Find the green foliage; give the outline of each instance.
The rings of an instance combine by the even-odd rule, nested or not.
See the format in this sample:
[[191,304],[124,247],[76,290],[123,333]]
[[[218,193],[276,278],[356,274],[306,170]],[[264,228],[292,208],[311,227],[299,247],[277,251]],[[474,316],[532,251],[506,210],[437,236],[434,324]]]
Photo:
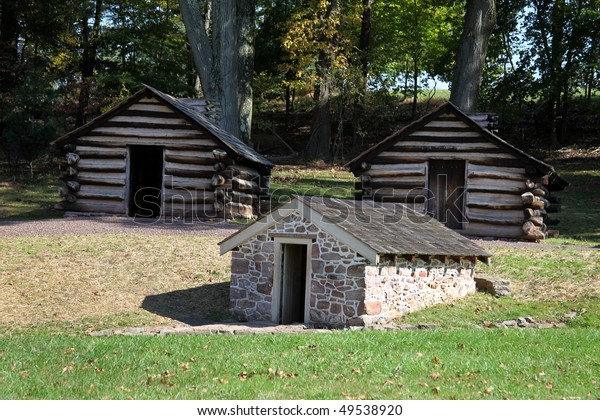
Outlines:
[[414,1],[410,0],[393,2],[378,0],[374,1],[374,26],[373,45],[370,51],[371,75],[374,84],[388,90],[402,91],[407,97],[413,97],[413,92],[418,91],[426,81],[436,77],[446,80],[451,80],[453,53],[457,46],[462,22],[463,6],[462,2],[445,2],[425,0]]
[[105,92],[117,93],[124,85],[129,91],[135,91],[141,87],[141,83],[145,83],[172,94],[180,96],[192,96],[194,92],[189,80],[194,80],[195,75],[188,48],[186,44],[185,29],[176,8],[176,3],[162,0],[149,2],[144,0],[114,0],[108,2],[104,13],[105,25],[101,34],[99,54],[101,61],[98,71],[97,80]]
[[3,104],[1,123],[0,127],[4,127],[0,137],[0,147],[6,158],[12,176],[18,175],[21,161],[32,162],[41,155],[48,153],[48,146],[50,141],[56,138],[62,127],[58,118],[53,115],[55,109],[56,93],[52,88],[49,81],[37,78],[35,74],[25,77],[15,89],[8,103]]

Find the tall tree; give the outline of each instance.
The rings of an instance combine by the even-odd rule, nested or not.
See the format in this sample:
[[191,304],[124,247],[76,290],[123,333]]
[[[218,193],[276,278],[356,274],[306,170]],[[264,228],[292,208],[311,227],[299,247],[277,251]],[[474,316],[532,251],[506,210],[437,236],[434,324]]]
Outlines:
[[80,126],[86,123],[90,96],[90,86],[96,65],[98,45],[98,41],[103,8],[103,0],[96,0],[92,4],[84,0],[83,7],[83,11],[81,19],[81,43],[82,47],[81,62],[81,78],[78,105],[76,117],[76,125]]
[[252,81],[254,61],[254,48],[253,43],[256,7],[255,0],[208,0],[201,6],[198,0],[179,0],[180,8],[195,64],[200,78],[203,94],[209,99],[217,103],[220,108],[220,126],[246,142],[250,142],[251,136],[252,108]]
[[316,64],[316,76],[313,100],[314,104],[312,113],[311,132],[305,155],[310,159],[320,159],[329,160],[331,156],[330,144],[331,136],[331,126],[330,109],[331,91],[333,83],[333,63],[335,59],[336,41],[336,29],[339,25],[341,8],[341,0],[330,0],[319,3],[319,8],[324,12],[322,16],[323,26],[319,41],[321,46]]
[[467,0],[465,18],[459,47],[456,58],[456,65],[452,84],[450,101],[465,112],[472,112],[476,110],[482,76],[487,52],[488,42],[496,21],[495,0]]
[[19,31],[18,26],[17,3],[13,0],[0,0],[0,95],[7,93],[13,86],[15,79],[18,53],[17,48],[18,37]]
[[547,106],[546,113],[548,117],[549,137],[551,147],[558,147],[566,135],[571,98],[581,82],[582,76],[591,69],[598,68],[598,46],[597,39],[600,34],[600,9],[598,0],[532,0],[525,18],[527,33],[532,42],[532,49],[523,53],[525,64],[531,67],[540,74],[539,91]]

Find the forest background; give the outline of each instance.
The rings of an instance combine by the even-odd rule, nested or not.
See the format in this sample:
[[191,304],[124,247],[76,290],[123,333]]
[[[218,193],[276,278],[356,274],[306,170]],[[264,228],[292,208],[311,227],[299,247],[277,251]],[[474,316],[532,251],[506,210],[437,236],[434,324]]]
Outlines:
[[[470,1],[422,0],[219,0],[0,0],[0,170],[14,178],[57,168],[49,143],[60,135],[87,122],[147,84],[175,96],[208,97],[221,117],[220,124],[265,154],[292,157],[295,162],[321,160],[331,163],[344,163],[365,149],[449,98],[456,71],[456,58],[466,21],[464,12],[478,3],[495,9],[493,28],[488,42],[477,111],[497,113],[501,137],[530,152],[575,146],[587,148],[600,147],[599,53],[600,5],[599,0],[494,0]],[[217,91],[233,79],[235,102]],[[213,67],[203,69],[208,82],[202,83],[202,55]],[[238,118],[229,119],[227,108],[233,106]],[[232,69],[228,59],[238,60]]]

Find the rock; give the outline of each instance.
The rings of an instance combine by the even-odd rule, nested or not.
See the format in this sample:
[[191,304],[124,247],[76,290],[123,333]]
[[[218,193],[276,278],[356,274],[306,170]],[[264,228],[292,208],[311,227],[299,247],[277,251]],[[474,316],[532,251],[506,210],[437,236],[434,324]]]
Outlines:
[[402,324],[397,326],[397,329],[402,330],[413,330],[418,328],[417,325],[409,324]]
[[122,334],[125,335],[136,335],[143,334],[144,332],[144,328],[142,327],[129,327],[125,329]]
[[509,296],[511,295],[510,288],[510,281],[502,279],[492,277],[482,276],[475,276],[474,280],[475,280],[477,290],[489,293],[496,297]]
[[382,309],[381,306],[381,302],[377,301],[366,301],[365,304],[365,309],[367,314],[370,315],[378,315],[380,314]]
[[526,319],[521,317],[516,320],[517,324],[517,326],[521,327],[525,327],[527,326],[527,322]]
[[364,327],[365,324],[363,319],[359,317],[354,317],[356,318],[351,318],[346,321],[347,325],[350,327]]

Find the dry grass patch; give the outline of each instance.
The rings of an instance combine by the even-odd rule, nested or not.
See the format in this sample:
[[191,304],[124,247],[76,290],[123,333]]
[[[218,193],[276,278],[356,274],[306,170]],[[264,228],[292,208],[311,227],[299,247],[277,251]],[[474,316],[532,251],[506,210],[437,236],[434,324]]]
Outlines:
[[30,237],[6,237],[0,239],[0,325],[16,324],[25,325],[55,321],[71,321],[94,317],[109,317],[121,314],[138,314],[149,322],[164,323],[167,317],[174,318],[185,315],[208,316],[216,310],[224,310],[227,306],[229,267],[229,256],[219,256],[217,243],[222,238],[214,237],[125,235],[77,235]]
[[525,249],[493,248],[489,250],[493,255],[491,266],[478,265],[476,271],[501,277],[511,279],[511,290],[514,298],[520,300],[560,300],[569,301],[593,296],[600,297],[600,251],[591,248],[587,250],[555,249]]

